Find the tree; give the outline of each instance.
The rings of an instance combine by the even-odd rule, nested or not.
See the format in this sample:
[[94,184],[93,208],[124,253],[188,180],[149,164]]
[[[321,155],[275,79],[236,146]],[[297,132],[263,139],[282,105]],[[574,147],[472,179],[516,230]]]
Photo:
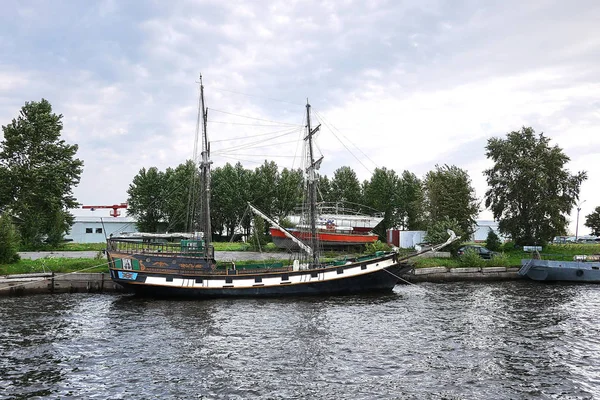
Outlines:
[[489,230],[486,241],[486,246],[489,250],[493,251],[497,251],[500,249],[501,243],[501,242],[498,236],[494,231],[493,229],[489,228]]
[[[318,175],[317,186],[318,193],[317,194],[317,201],[329,202],[333,200],[331,194],[331,182],[326,175]],[[307,183],[305,181],[305,186]]]
[[213,170],[211,178],[211,218],[214,233],[222,233],[223,227],[225,227],[227,237],[231,237],[234,229],[238,222],[237,217],[238,187],[237,170],[228,162],[224,167]]
[[584,224],[586,226],[592,229],[592,235],[596,236],[600,236],[600,206],[595,208],[594,212],[591,213],[586,216],[586,220]]
[[[276,185],[278,173],[278,168],[276,163],[272,161],[268,162],[266,161],[259,167],[255,169],[252,179],[251,191],[252,195],[250,202],[260,210],[268,215],[274,215],[274,210],[276,191]],[[265,229],[269,229],[267,225]]]
[[524,127],[520,130],[508,133],[505,139],[497,138],[490,138],[486,147],[486,156],[494,162],[494,167],[484,171],[489,188],[485,196],[485,205],[491,209],[495,219],[499,221],[499,231],[508,236],[518,245],[542,245],[549,242],[556,236],[564,234],[568,223],[567,216],[578,200],[581,183],[587,178],[586,172],[571,173],[564,167],[571,159],[557,146],[550,146],[550,139],[542,134],[536,135],[532,127]]
[[3,127],[4,139],[0,144],[0,207],[10,211],[23,222],[19,228],[22,242],[27,246],[38,245],[45,239],[54,244],[58,244],[75,219],[67,210],[79,206],[72,194],[72,188],[79,183],[84,163],[75,157],[78,149],[78,145],[70,145],[61,139],[62,121],[63,116],[53,113],[51,104],[43,98],[40,102],[28,102],[21,108],[20,115],[9,124]]
[[17,262],[20,258],[18,254],[19,246],[19,238],[18,233],[12,221],[12,217],[6,212],[0,214],[0,264]]
[[467,172],[455,166],[440,166],[436,165],[435,170],[428,172],[425,177],[424,186],[426,201],[426,207],[430,220],[430,224],[447,218],[456,221],[462,233],[461,236],[463,240],[468,240],[469,236],[473,231],[475,224],[475,219],[479,212],[479,202],[475,195],[475,191],[472,186],[470,178]]
[[147,170],[143,167],[134,178],[128,189],[128,204],[127,215],[134,216],[137,220],[136,225],[140,231],[153,233],[159,231],[159,223],[164,220],[164,201],[165,175],[155,167],[152,167]]
[[[163,177],[164,186],[162,189],[163,196],[161,213],[167,225],[167,231],[172,232],[183,232],[187,230],[188,224],[190,216],[188,212],[194,209],[193,205],[197,204],[198,193],[193,191],[195,187],[191,183],[196,175],[195,170],[196,166],[192,160],[187,160],[186,162],[179,165],[175,168],[167,168]],[[199,207],[194,208],[199,209]]]
[[397,220],[397,225],[404,230],[422,230],[426,228],[426,224],[424,218],[424,198],[423,185],[421,181],[415,174],[408,171],[404,171],[398,183],[398,200],[396,216]]
[[354,171],[347,165],[336,170],[330,185],[330,198],[335,202],[339,201],[351,203],[357,205],[362,204],[362,196],[361,185]]
[[397,187],[399,179],[395,172],[384,168],[376,168],[370,180],[363,183],[364,201],[366,206],[384,213],[384,219],[374,230],[383,242],[386,237],[387,228],[388,229],[396,224],[396,212],[398,199],[397,192]]
[[[447,216],[443,216],[437,220],[433,221],[429,224],[425,238],[426,241],[433,245],[437,245],[445,242],[450,236],[448,232],[450,230],[454,232],[457,237],[468,237],[468,234],[463,231],[459,222],[455,219]],[[456,241],[445,247],[444,251],[449,251],[455,255],[461,245],[461,241]]]
[[290,170],[285,167],[277,177],[275,202],[274,207],[275,211],[274,215],[281,219],[291,214],[299,203],[301,205],[303,193],[303,185],[304,181],[302,171],[298,169],[294,170]]

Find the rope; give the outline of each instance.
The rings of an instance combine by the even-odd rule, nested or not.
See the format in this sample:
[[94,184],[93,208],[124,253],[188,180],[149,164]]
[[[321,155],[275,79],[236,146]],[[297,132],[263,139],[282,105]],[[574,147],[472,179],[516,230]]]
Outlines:
[[[386,269],[382,269],[386,272],[403,282],[410,285],[417,287],[427,293],[430,294],[437,296],[443,299],[445,299],[443,296],[433,291],[427,289],[421,286],[414,283],[410,282],[391,272]],[[512,322],[510,319],[496,315],[495,315],[491,318],[496,318],[504,321],[505,322]]]
[[[8,290],[12,288],[26,286],[32,284],[38,283],[41,281],[46,281],[51,279],[55,277],[53,276],[52,278],[48,278],[36,280],[35,281],[27,282],[10,286],[4,287],[5,288],[0,288],[0,292],[2,290]],[[108,265],[109,264],[108,260],[107,262],[90,267],[86,268],[80,270],[67,273],[63,273],[62,276],[69,275],[96,268]]]

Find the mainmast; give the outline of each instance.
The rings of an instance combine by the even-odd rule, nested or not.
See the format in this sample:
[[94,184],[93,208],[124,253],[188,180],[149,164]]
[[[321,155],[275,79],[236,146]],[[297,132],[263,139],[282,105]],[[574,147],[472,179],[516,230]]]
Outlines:
[[314,265],[318,264],[319,260],[319,250],[317,236],[316,219],[317,221],[316,200],[316,170],[318,170],[323,157],[316,161],[314,159],[312,136],[319,130],[320,126],[319,124],[315,129],[311,129],[310,112],[310,105],[307,99],[306,111],[307,109],[307,135],[304,139],[308,141],[309,163],[307,169],[308,195],[309,207],[310,241],[310,246],[313,251],[312,256]]
[[207,136],[207,115],[208,111],[205,107],[204,96],[204,89],[202,81],[202,75],[200,75],[200,107],[199,114],[202,113],[202,149],[201,156],[202,160],[200,165],[202,180],[201,194],[202,198],[201,207],[201,223],[200,227],[204,235],[206,255],[212,257],[212,252],[210,244],[212,237],[211,230],[210,207],[210,166],[212,162],[210,159],[210,147]]

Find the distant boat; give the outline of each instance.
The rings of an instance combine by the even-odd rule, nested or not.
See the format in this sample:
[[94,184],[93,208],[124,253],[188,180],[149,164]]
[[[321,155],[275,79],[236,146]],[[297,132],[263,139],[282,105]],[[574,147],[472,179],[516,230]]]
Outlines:
[[[378,240],[378,236],[371,231],[384,219],[381,213],[373,215],[362,214],[350,208],[341,206],[340,203],[321,203],[316,206],[318,214],[316,225],[317,242],[324,248],[341,248],[357,246],[363,246]],[[291,215],[285,218],[295,226],[286,230],[297,238],[307,242],[311,240],[311,233],[303,222],[302,215]],[[273,242],[278,248],[294,250],[298,248],[297,244],[289,238],[285,234],[280,228],[272,227],[270,231]]]
[[560,261],[550,260],[528,259],[522,260],[522,266],[519,271],[519,275],[524,276],[537,281],[554,281],[579,282],[600,283],[600,261],[585,261],[581,258],[574,261]]

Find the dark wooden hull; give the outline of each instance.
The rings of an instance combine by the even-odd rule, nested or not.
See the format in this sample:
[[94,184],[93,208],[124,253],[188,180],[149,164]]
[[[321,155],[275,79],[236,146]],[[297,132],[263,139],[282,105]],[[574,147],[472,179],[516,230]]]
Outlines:
[[217,273],[213,271],[189,271],[175,270],[166,273],[148,272],[147,268],[136,270],[125,270],[121,268],[114,268],[114,260],[122,255],[109,253],[109,260],[113,260],[110,269],[112,279],[124,287],[127,291],[146,296],[159,297],[204,299],[230,297],[270,297],[324,295],[343,295],[376,292],[390,292],[398,282],[399,276],[412,268],[410,264],[399,263],[395,252],[338,266],[331,266],[324,268],[292,271],[291,269],[271,269],[247,271],[228,270]]

